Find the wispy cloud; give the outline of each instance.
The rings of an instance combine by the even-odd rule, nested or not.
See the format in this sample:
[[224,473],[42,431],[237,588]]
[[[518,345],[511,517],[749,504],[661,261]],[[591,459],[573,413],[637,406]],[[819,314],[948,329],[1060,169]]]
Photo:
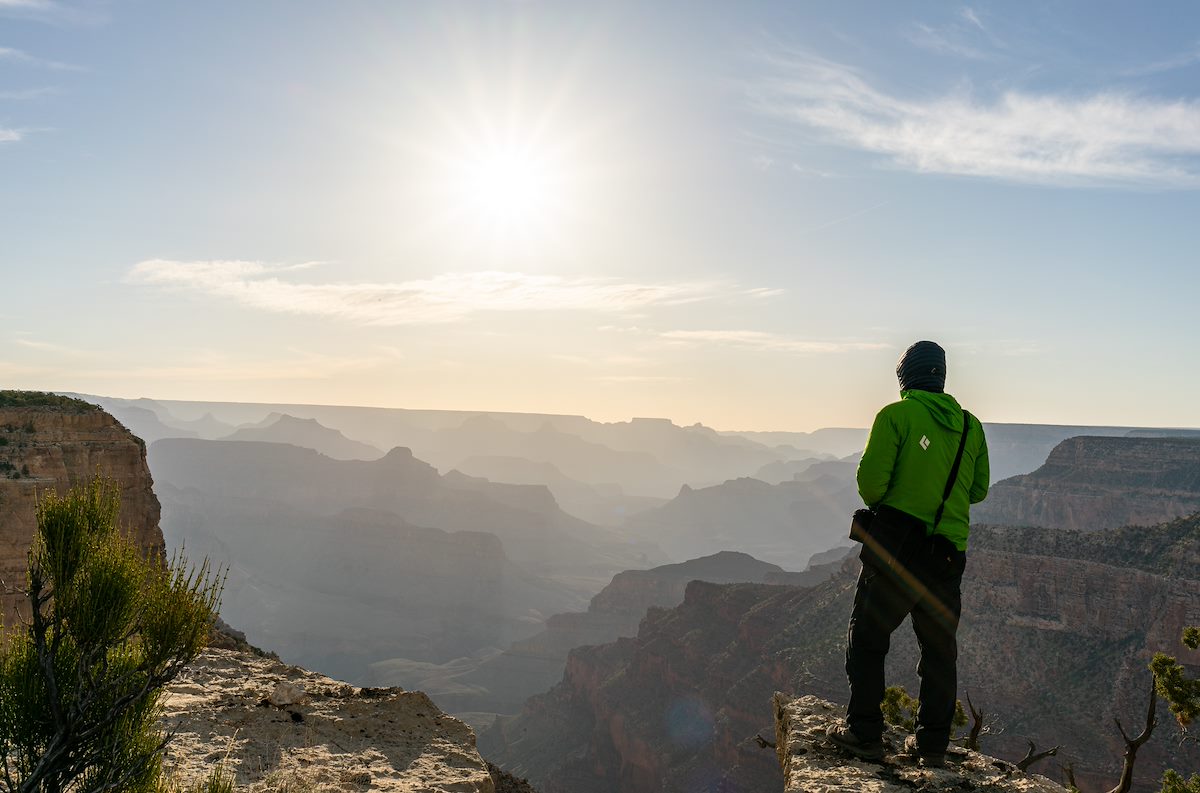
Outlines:
[[691,379],[677,376],[651,375],[605,375],[590,378],[592,381],[613,384],[661,383],[670,382],[681,382]]
[[990,101],[981,101],[965,91],[927,99],[905,99],[878,90],[853,68],[812,56],[776,60],[777,76],[763,86],[754,98],[761,110],[790,120],[838,144],[884,155],[894,165],[919,172],[962,175],[1059,186],[1138,186],[1189,188],[1200,186],[1200,103],[1190,100],[1167,100],[1106,91],[1082,97],[1007,92]]
[[676,330],[661,333],[660,338],[672,344],[719,344],[759,350],[810,355],[886,349],[889,345],[875,342],[812,340],[794,338],[766,332],[749,330]]
[[977,13],[969,7],[964,7],[959,11],[959,16],[973,26],[982,31],[986,31],[986,27]]
[[277,266],[247,261],[182,261],[153,260],[137,263],[125,278],[131,283],[200,293],[229,300],[253,309],[277,313],[317,316],[366,325],[385,326],[453,322],[484,311],[574,311],[621,312],[666,305],[678,305],[709,299],[729,292],[729,284],[702,282],[663,284],[634,283],[592,278],[566,278],[493,271],[443,274],[432,278],[390,283],[297,283],[279,277],[314,265]]
[[1164,59],[1126,69],[1121,72],[1121,76],[1132,77],[1148,76],[1176,70],[1200,63],[1200,43],[1197,43],[1192,49],[1174,56]]
[[22,50],[8,47],[0,47],[0,60],[6,61],[39,68],[63,71],[83,71],[82,67],[76,65],[58,61],[45,59],[33,56]]
[[0,100],[29,100],[56,93],[56,89],[49,87],[34,88],[11,90],[0,90]]
[[92,354],[86,351],[49,342],[42,341],[26,337],[26,334],[18,334],[18,337],[14,339],[15,344],[41,352],[51,353],[55,355],[79,357],[86,357]]
[[6,143],[17,142],[21,140],[23,136],[22,132],[20,130],[4,128],[0,128],[0,144]]
[[986,53],[976,47],[966,43],[960,33],[953,28],[938,28],[926,24],[918,23],[907,32],[906,36],[910,42],[919,47],[933,52],[958,56],[974,60],[982,60],[988,57]]
[[13,17],[54,24],[64,23],[75,24],[95,24],[104,21],[106,17],[99,4],[89,4],[85,7],[68,5],[58,0],[0,0],[0,16]]

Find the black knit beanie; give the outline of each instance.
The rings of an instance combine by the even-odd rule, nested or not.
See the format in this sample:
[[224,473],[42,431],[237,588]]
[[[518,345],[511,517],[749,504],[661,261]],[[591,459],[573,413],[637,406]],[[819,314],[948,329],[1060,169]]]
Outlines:
[[908,348],[899,360],[896,371],[901,391],[915,389],[939,393],[944,391],[946,375],[946,362],[945,351],[935,342],[924,340],[915,343]]

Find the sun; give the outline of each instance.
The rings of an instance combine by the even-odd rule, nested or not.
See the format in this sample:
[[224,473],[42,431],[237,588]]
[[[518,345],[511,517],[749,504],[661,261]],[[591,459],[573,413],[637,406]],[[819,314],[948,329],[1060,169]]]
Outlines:
[[562,224],[568,205],[568,181],[565,165],[550,148],[534,144],[507,141],[475,145],[457,156],[450,187],[452,203],[465,228],[493,242],[532,242],[545,238]]
[[486,146],[463,157],[458,167],[453,189],[457,203],[464,214],[477,225],[496,234],[511,236],[525,236],[536,233],[553,223],[564,208],[565,187],[562,169],[548,153],[535,151],[533,147],[514,144]]

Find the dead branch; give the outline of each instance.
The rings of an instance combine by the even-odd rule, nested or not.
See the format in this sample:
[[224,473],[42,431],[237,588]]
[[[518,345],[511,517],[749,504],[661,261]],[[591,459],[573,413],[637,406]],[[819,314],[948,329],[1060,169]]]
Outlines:
[[1122,773],[1118,785],[1108,793],[1128,793],[1132,786],[1134,766],[1138,750],[1150,737],[1156,725],[1156,714],[1157,694],[1155,686],[1155,682],[1152,677],[1150,689],[1150,699],[1147,711],[1145,726],[1142,732],[1135,738],[1131,739],[1125,731],[1118,718],[1114,720],[1119,731],[1126,744]]
[[972,702],[968,691],[966,694],[968,708],[972,718],[972,726],[968,737],[964,745],[968,750],[979,751],[980,747],[979,739],[984,726],[984,712],[980,709],[976,709]]
[[1065,776],[1068,787],[1072,790],[1078,790],[1073,762],[1069,762],[1064,766],[1062,766],[1062,770]]
[[1028,751],[1025,757],[1020,761],[1015,764],[1021,771],[1025,772],[1034,764],[1048,757],[1055,756],[1062,747],[1057,745],[1050,749],[1041,752],[1037,752],[1035,743],[1031,740],[1027,739],[1028,747]]

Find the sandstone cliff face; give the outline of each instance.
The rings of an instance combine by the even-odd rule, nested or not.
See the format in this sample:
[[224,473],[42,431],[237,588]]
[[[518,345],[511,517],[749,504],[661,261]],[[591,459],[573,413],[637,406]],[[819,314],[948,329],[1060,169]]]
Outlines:
[[1090,530],[1131,525],[1153,525],[1200,511],[1200,438],[1074,437],[1057,444],[1042,467],[1029,474],[1010,478],[995,484],[985,501],[971,510],[974,523],[1038,526]]
[[893,727],[883,736],[888,752],[882,762],[868,762],[848,757],[826,739],[826,728],[839,722],[844,709],[810,695],[797,698],[777,693],[774,699],[777,753],[784,777],[784,793],[904,793],[913,790],[936,791],[988,790],[998,793],[1066,793],[1066,788],[1039,775],[1023,773],[1013,764],[978,753],[952,747],[945,769],[924,768],[895,752],[903,746],[904,734]]
[[[482,750],[500,765],[529,777],[545,793],[775,791],[783,785],[773,758],[754,743],[754,734],[770,735],[769,700],[777,689],[845,702],[844,638],[858,566],[851,560],[837,577],[813,588],[692,582],[680,607],[649,612],[636,639],[572,651],[561,684],[528,702],[520,717],[500,721],[480,738]],[[964,586],[964,615],[960,638],[960,696],[967,691],[1005,730],[984,743],[987,752],[1014,760],[1024,755],[1028,738],[1042,747],[1065,744],[1061,757],[1073,761],[1084,791],[1104,790],[1116,781],[1123,746],[1112,719],[1135,724],[1144,712],[1150,679],[1146,666],[1155,650],[1169,652],[1192,664],[1200,663],[1200,653],[1187,653],[1177,639],[1183,625],[1200,623],[1200,520],[1199,516],[1148,530],[1134,528],[1093,533],[1022,530],[1012,537],[1003,531],[979,531],[974,538]],[[1158,736],[1139,753],[1138,789],[1149,791],[1165,767],[1200,768],[1200,747],[1176,744],[1172,725],[1164,720]],[[887,679],[916,692],[916,647],[910,630],[903,625],[894,636]]]
[[[29,550],[36,526],[35,506],[38,493],[49,489],[64,492],[73,485],[84,483],[97,473],[115,480],[121,492],[120,524],[130,530],[142,548],[162,551],[163,539],[159,527],[160,505],[153,492],[144,445],[109,414],[86,403],[46,395],[46,404],[15,407],[0,405],[0,580],[17,587],[24,584]],[[15,595],[0,594],[0,607],[7,624],[21,600]]]

